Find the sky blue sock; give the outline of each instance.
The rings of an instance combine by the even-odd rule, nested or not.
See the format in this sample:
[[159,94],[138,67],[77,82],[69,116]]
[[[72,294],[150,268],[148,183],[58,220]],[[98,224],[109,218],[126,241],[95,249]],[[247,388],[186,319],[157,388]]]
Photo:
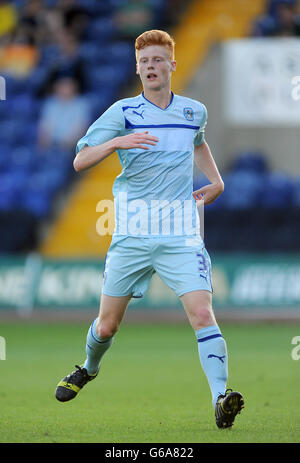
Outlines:
[[96,318],[90,327],[87,335],[86,346],[86,351],[87,357],[83,366],[85,368],[86,368],[89,375],[95,375],[99,370],[100,366],[100,362],[104,354],[108,349],[111,345],[113,341],[113,337],[109,338],[99,338],[96,332],[96,328],[97,318]]
[[225,393],[228,374],[228,361],[226,343],[222,336],[221,332],[217,324],[212,326],[206,327],[195,331],[198,343],[198,350],[201,364],[208,381],[212,395],[213,406],[215,407],[218,396]]

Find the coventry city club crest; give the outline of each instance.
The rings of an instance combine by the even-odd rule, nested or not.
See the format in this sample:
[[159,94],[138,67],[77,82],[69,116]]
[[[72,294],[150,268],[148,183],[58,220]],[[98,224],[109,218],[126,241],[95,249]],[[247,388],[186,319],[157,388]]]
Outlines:
[[194,119],[194,113],[193,109],[189,107],[185,107],[183,110],[184,115],[186,119],[186,120],[191,121],[195,120]]

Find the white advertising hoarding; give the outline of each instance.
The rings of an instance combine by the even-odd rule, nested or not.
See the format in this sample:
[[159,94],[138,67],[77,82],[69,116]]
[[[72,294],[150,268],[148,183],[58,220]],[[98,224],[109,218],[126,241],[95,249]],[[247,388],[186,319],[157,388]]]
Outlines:
[[253,126],[300,126],[300,39],[288,38],[276,38],[268,39],[255,38],[224,42],[222,52],[223,112],[226,122],[232,125]]

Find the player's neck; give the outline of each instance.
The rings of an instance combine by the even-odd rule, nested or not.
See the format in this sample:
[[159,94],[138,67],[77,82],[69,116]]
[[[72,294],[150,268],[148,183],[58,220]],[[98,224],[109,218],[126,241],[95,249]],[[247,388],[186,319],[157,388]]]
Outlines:
[[161,108],[162,109],[164,109],[168,107],[172,99],[172,94],[171,89],[166,90],[164,89],[161,91],[156,91],[154,90],[152,91],[148,89],[144,89],[143,92],[144,97],[152,103]]

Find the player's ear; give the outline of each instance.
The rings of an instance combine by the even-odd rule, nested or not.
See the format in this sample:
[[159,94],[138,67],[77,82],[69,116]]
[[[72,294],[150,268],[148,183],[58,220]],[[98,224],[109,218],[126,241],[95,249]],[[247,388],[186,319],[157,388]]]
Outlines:
[[172,72],[176,71],[177,62],[174,60],[172,61],[171,62],[171,70]]
[[139,74],[139,70],[138,63],[136,63],[136,74]]

